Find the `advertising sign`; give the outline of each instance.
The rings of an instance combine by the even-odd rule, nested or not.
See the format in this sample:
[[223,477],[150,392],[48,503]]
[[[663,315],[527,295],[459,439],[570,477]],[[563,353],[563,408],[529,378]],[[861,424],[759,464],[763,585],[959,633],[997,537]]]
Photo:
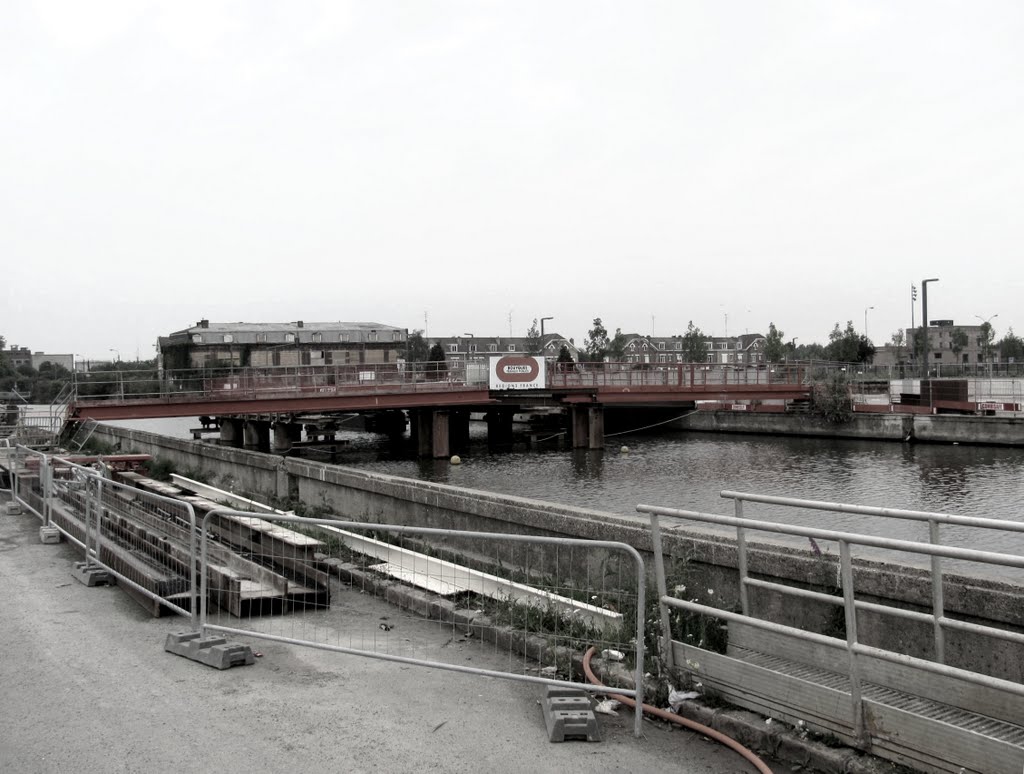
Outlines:
[[541,389],[546,388],[546,374],[544,357],[540,357],[510,354],[505,356],[491,356],[490,361],[489,390],[518,390]]

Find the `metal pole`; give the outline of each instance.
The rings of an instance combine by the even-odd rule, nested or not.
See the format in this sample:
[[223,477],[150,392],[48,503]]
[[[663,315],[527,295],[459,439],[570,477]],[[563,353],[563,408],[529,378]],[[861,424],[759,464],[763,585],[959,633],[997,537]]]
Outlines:
[[650,518],[652,541],[652,549],[654,557],[658,598],[663,640],[662,647],[662,656],[665,664],[670,669],[674,667],[674,660],[672,650],[671,625],[669,616],[670,612],[663,600],[668,595],[663,553],[658,516],[652,513]]
[[[944,642],[944,632],[942,622],[944,612],[943,579],[941,565],[941,556],[931,555],[931,571],[935,656],[936,662],[945,663]],[[932,518],[929,522],[929,532],[930,542],[934,545],[940,545],[939,523]]]
[[[739,590],[742,614],[750,615],[747,585],[748,569],[745,530],[738,524],[736,528],[737,538],[737,547],[739,582]],[[743,501],[737,497],[734,502],[735,515],[737,519],[743,519]]]
[[924,350],[922,354],[921,375],[923,377],[927,376],[928,358],[930,347],[928,324],[928,283],[939,281],[937,277],[922,280],[922,325],[924,337]]
[[850,690],[855,736],[861,744],[866,746],[860,677],[860,673],[856,648],[858,644],[856,610],[853,583],[852,561],[849,543],[842,539],[839,543],[841,560],[841,570],[846,628],[847,649],[849,658]]

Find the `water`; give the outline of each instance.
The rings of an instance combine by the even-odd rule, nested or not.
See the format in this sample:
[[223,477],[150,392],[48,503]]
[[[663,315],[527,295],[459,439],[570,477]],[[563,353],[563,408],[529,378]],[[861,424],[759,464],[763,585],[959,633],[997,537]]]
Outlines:
[[[470,449],[457,467],[444,460],[417,460],[406,442],[397,446],[378,436],[347,431],[338,436],[347,441],[337,463],[395,475],[635,516],[637,503],[732,515],[733,504],[718,493],[729,490],[1024,522],[1024,450],[998,447],[912,444],[850,440],[671,432],[617,437],[605,452],[558,449],[488,452],[484,427],[474,422]],[[928,524],[845,514],[833,514],[747,503],[744,516],[926,542]],[[1024,534],[944,525],[942,543],[1024,555]],[[114,423],[186,438],[195,419],[165,419]],[[987,575],[1018,577],[1018,572],[970,567]],[[836,547],[824,544],[821,549],[835,553]],[[620,444],[629,445],[629,453],[619,452]],[[805,539],[785,539],[806,545]]]

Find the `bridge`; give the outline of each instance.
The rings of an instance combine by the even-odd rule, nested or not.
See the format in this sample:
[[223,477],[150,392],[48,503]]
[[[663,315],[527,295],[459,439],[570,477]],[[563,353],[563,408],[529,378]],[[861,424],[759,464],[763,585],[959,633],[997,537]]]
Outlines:
[[781,408],[784,401],[805,400],[809,394],[802,368],[740,368],[703,364],[637,365],[614,363],[560,364],[547,370],[543,383],[524,389],[492,390],[483,364],[471,363],[452,366],[430,363],[404,367],[394,364],[208,369],[174,372],[126,371],[76,375],[75,396],[68,405],[69,422],[192,416],[215,417],[224,444],[265,446],[272,431],[275,450],[287,449],[301,437],[302,417],[347,413],[386,415],[390,412],[409,412],[422,456],[447,457],[451,441],[467,436],[470,412],[486,414],[490,436],[498,440],[511,435],[512,416],[518,412],[557,408],[568,414],[574,448],[604,447],[604,409],[692,409],[701,400],[751,405],[770,400]]

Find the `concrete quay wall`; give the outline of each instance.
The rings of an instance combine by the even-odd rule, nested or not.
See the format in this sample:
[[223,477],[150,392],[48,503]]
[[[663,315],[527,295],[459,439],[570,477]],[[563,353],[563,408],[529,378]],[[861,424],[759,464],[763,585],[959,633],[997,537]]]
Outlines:
[[[181,472],[193,471],[214,485],[257,497],[292,498],[310,506],[321,506],[341,519],[474,531],[531,534],[619,541],[635,547],[651,565],[652,550],[649,522],[642,514],[605,512],[427,482],[140,432],[100,425],[95,436],[125,451],[148,453],[173,463]],[[685,596],[722,609],[736,609],[739,603],[736,541],[663,518],[663,543],[670,590],[685,584]],[[990,580],[947,575],[944,586],[945,610],[949,617],[1024,632],[1024,587]],[[837,556],[817,556],[804,547],[764,541],[749,545],[749,572],[760,578],[839,595]],[[858,599],[928,612],[931,604],[931,586],[927,570],[895,563],[860,561],[854,575]],[[946,632],[946,663],[1024,683],[1024,646],[964,632]],[[751,610],[758,617],[844,638],[841,607],[796,598],[768,590],[751,588]],[[926,658],[934,654],[932,625],[862,610],[857,615],[861,642]],[[607,553],[575,550],[567,563],[565,555],[531,546],[528,565],[542,572],[572,574],[578,583],[601,575]],[[470,556],[481,550],[479,542],[445,545]],[[655,596],[653,576],[648,575],[648,600]]]
[[995,417],[886,413],[855,413],[850,422],[842,424],[832,424],[807,414],[762,414],[723,410],[692,413],[672,423],[674,429],[691,431],[764,434],[879,440],[1019,446],[1024,446],[1024,417]]

